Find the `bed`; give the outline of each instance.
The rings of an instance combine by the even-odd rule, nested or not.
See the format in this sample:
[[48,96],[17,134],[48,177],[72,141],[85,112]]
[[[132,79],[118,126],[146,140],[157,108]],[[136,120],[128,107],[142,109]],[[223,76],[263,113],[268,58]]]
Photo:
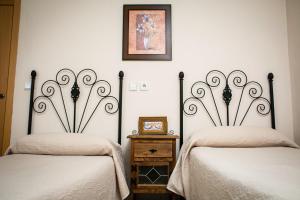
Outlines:
[[[29,115],[27,135],[17,139],[15,143],[11,145],[7,151],[7,155],[0,158],[0,199],[7,200],[23,199],[26,200],[74,199],[78,200],[89,199],[102,199],[113,200],[124,199],[129,195],[129,191],[126,181],[121,145],[122,93],[123,71],[119,73],[120,85],[118,99],[111,95],[111,86],[106,80],[98,80],[96,72],[91,69],[86,69],[82,70],[76,74],[73,70],[64,68],[57,73],[55,79],[46,81],[42,84],[41,91],[41,95],[34,97],[36,72],[32,71],[31,75],[32,79],[29,110]],[[117,142],[112,141],[103,137],[98,134],[84,134],[84,128],[100,121],[92,117],[105,100],[104,109],[108,114],[113,114],[118,113],[118,137]],[[62,127],[63,131],[57,132],[32,132],[32,125],[34,116],[38,116],[51,107],[57,115]],[[77,112],[76,101],[81,97],[79,92],[87,88],[87,95],[82,112]],[[59,107],[55,103],[54,99],[55,94],[62,94],[59,97],[62,101],[64,113],[58,111]],[[90,95],[95,91],[97,98],[97,104],[93,104],[92,112],[89,113],[85,110],[90,106],[89,101],[96,95]],[[68,113],[68,100],[73,103],[71,107],[73,112]],[[68,97],[63,96],[65,89],[70,89]]]
[[[181,149],[176,166],[169,180],[167,188],[171,191],[189,200],[204,199],[285,199],[299,199],[300,193],[300,153],[299,146],[275,129],[274,99],[273,96],[273,74],[268,75],[270,86],[270,99],[263,97],[263,91],[261,86],[258,82],[252,81],[247,81],[247,77],[245,73],[239,70],[232,71],[228,76],[217,70],[213,70],[206,75],[206,80],[196,82],[192,87],[192,96],[183,101],[182,87],[183,73],[180,74],[180,85],[181,93],[180,97],[181,113],[180,118],[181,138],[183,138],[183,113],[190,115],[194,115],[198,110],[195,100],[200,102],[201,106],[206,107],[202,98],[208,94],[214,95],[214,87],[218,87],[223,77],[225,81],[224,88],[221,95],[226,109],[226,119],[224,123],[218,115],[215,119],[209,112],[209,109],[204,109],[205,112],[215,126],[202,128],[193,134],[183,142],[181,140]],[[247,126],[242,125],[255,102],[257,104],[256,111],[263,116],[271,115],[271,128]],[[237,87],[240,91],[241,96],[238,97],[238,103],[237,110],[230,118],[230,102],[232,98],[232,94],[239,94],[236,92],[232,92],[233,86]],[[245,113],[239,113],[241,103],[245,94],[249,95],[251,99]],[[217,108],[219,107],[213,97],[213,105]],[[212,82],[210,82],[208,77],[212,77]],[[237,115],[241,116],[239,121]],[[255,84],[252,88],[251,84]]]

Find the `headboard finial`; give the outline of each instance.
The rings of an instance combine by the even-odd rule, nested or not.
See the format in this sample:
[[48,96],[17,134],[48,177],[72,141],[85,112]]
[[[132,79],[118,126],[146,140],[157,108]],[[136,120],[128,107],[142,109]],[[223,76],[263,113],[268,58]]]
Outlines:
[[268,79],[271,81],[273,81],[274,75],[273,73],[269,73],[268,75]]
[[122,71],[119,72],[119,77],[122,78],[124,77],[124,72]]
[[184,72],[181,71],[179,74],[179,78],[182,79],[184,78]]
[[32,70],[31,73],[31,77],[34,78],[35,78],[37,74],[35,70]]

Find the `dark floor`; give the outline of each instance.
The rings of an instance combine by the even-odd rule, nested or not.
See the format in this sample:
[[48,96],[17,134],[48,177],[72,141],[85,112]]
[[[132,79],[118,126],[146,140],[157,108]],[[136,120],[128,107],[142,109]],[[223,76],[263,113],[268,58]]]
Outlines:
[[[168,194],[136,194],[136,196],[135,200],[169,200],[170,198]],[[132,200],[132,197],[129,197],[128,200]]]
[[136,200],[169,200],[169,195],[167,194],[150,194],[152,195],[146,194],[148,195],[144,194],[138,194],[140,195],[136,195]]

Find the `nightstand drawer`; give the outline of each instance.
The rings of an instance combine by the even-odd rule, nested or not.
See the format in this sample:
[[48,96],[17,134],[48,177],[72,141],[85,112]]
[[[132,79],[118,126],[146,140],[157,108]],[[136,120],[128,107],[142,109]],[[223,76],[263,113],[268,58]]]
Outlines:
[[152,143],[150,142],[140,143],[136,142],[138,143],[134,143],[134,156],[135,158],[148,157],[146,158],[153,157],[172,157],[172,144],[171,142],[159,143]]

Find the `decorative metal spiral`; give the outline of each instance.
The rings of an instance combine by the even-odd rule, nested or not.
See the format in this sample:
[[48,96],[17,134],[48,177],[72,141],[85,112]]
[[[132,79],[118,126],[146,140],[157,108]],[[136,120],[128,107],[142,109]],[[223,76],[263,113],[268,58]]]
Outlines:
[[269,105],[271,105],[269,100],[263,97],[260,97],[258,98],[254,101],[259,101],[259,102],[256,108],[257,112],[262,115],[267,115],[269,114],[271,110],[271,106]]
[[191,89],[191,93],[193,97],[198,98],[203,98],[205,96],[206,92],[205,90],[208,89],[209,86],[207,85],[208,84],[202,81],[197,81],[199,82],[195,82],[192,86]]
[[239,87],[244,87],[248,82],[246,74],[243,71],[239,70],[235,70],[233,71],[228,75],[226,80],[228,84],[230,83],[230,79],[232,79],[232,84],[233,82],[234,86]]
[[56,81],[52,80],[47,80],[49,81],[45,81],[42,86],[41,89],[42,96],[43,95],[47,97],[51,97],[55,94],[55,90],[54,86],[56,87],[60,87],[58,83]]
[[35,99],[33,103],[33,107],[34,111],[38,113],[42,113],[46,111],[45,110],[47,109],[47,102],[46,104],[45,100],[50,101],[52,100],[48,97],[44,96],[39,96],[36,98]]
[[33,102],[33,110],[38,113],[42,113],[46,111],[47,109],[47,105],[45,101],[46,100],[51,103],[52,106],[56,114],[59,119],[59,120],[61,123],[61,124],[66,132],[68,132],[67,128],[63,122],[63,121],[55,105],[51,99],[52,98],[50,98],[46,96],[39,96],[35,98]]
[[107,81],[103,80],[100,80],[95,83],[95,84],[98,96],[103,97],[108,97],[110,95],[111,91],[111,86]]
[[102,99],[110,102],[105,103],[105,106],[104,107],[106,112],[110,114],[112,114],[116,113],[119,109],[118,103],[119,103],[117,99],[115,97],[111,96],[108,96]]
[[242,124],[249,111],[254,103],[258,102],[258,105],[256,107],[257,112],[261,115],[265,116],[269,114],[271,111],[271,106],[270,101],[263,97],[259,97],[252,100],[252,101],[246,111],[240,123],[240,125]]
[[56,75],[56,82],[60,85],[68,85],[71,79],[70,74],[73,78],[75,82],[76,77],[75,72],[70,69],[66,68],[62,68],[64,69],[59,70],[57,74]]
[[183,102],[184,106],[183,109],[185,114],[189,115],[192,116],[190,115],[195,115],[197,113],[198,109],[197,105],[194,103],[192,103],[193,100],[200,103],[211,120],[216,127],[216,124],[215,119],[214,121],[210,113],[207,108],[203,102],[200,98],[191,97],[187,99]]
[[245,86],[245,88],[250,87],[248,90],[248,93],[251,98],[258,98],[262,96],[263,92],[262,86],[257,82],[255,81],[250,81],[252,82],[248,82]]
[[[88,86],[91,86],[95,84],[97,80],[97,75],[95,71],[91,69],[84,69],[82,70],[78,73],[76,79],[79,80],[77,81],[82,80],[83,83],[84,84]],[[81,78],[82,75],[82,79]]]
[[209,72],[208,73],[206,76],[206,83],[211,87],[217,87],[219,86],[221,82],[221,78],[224,78],[222,79],[226,80],[226,77],[224,73],[218,70],[213,70]]
[[195,100],[194,101],[198,99],[194,97],[189,97],[191,98],[186,99],[183,104],[184,104],[184,108],[183,106],[185,114],[190,115],[195,115],[197,113],[198,109],[197,105],[191,101]]

